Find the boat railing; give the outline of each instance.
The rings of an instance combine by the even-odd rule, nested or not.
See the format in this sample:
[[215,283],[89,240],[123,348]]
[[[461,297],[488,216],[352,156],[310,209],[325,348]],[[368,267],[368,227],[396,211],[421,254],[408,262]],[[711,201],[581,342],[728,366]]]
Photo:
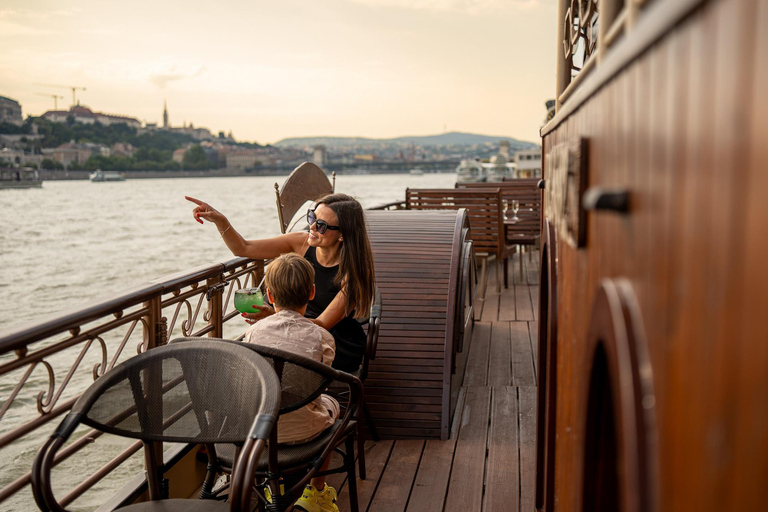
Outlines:
[[[0,333],[0,389],[11,390],[0,406],[0,458],[10,461],[9,445],[21,442],[31,446],[40,446],[55,426],[58,418],[68,412],[88,385],[113,367],[134,355],[162,345],[177,336],[200,336],[223,337],[238,338],[245,329],[241,322],[226,324],[241,314],[232,306],[235,289],[255,286],[264,275],[264,261],[236,258],[225,262],[208,264],[161,278],[26,325]],[[106,463],[60,499],[61,504],[67,506],[142,448],[139,441],[115,455]],[[28,466],[22,466],[0,490],[0,506],[30,483],[31,461]],[[102,434],[90,429],[57,455],[56,465],[93,443]],[[30,403],[36,403],[37,412],[21,420],[19,412],[33,410]]]
[[[699,6],[703,0],[659,0],[652,2],[641,0],[628,2],[624,0],[559,0],[558,33],[558,48],[556,90],[556,118],[542,129],[542,134],[546,134],[618,73],[664,33]],[[589,80],[589,85],[584,84],[588,76],[594,77]]]

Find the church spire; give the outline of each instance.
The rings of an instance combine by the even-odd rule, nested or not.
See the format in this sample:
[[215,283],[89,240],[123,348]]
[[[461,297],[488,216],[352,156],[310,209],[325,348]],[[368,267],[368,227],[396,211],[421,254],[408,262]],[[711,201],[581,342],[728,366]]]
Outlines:
[[169,128],[168,115],[167,104],[167,100],[164,100],[163,121],[163,128]]

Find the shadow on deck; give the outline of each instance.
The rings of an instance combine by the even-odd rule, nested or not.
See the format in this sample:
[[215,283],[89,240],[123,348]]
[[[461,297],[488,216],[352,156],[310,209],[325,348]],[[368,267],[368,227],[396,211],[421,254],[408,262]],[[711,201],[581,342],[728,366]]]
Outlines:
[[[503,511],[534,510],[536,391],[536,349],[538,310],[539,255],[537,250],[530,260],[527,254],[523,256],[523,277],[520,276],[518,254],[510,263],[510,287],[498,293],[492,278],[483,302],[479,303],[465,371],[449,440],[385,440],[365,443],[367,480],[357,480],[360,512],[483,511]],[[341,512],[350,510],[343,474],[327,480],[339,491],[338,505]],[[492,260],[487,271],[491,277],[494,270]]]

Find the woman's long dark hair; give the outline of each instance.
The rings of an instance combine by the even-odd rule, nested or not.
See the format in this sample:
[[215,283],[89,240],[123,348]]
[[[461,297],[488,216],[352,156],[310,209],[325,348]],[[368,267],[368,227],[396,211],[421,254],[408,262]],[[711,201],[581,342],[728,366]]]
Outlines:
[[339,193],[326,196],[317,201],[317,205],[324,205],[335,212],[343,239],[340,248],[339,271],[335,279],[336,283],[343,291],[346,286],[349,308],[354,304],[356,318],[367,318],[372,304],[375,284],[375,276],[373,256],[368,236],[364,210],[358,201],[349,195]]

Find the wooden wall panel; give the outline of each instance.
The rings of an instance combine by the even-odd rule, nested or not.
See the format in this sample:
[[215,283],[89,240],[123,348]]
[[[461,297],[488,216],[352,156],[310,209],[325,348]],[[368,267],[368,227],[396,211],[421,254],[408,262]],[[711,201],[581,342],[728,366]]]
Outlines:
[[556,510],[579,511],[581,496],[586,391],[590,361],[584,347],[595,292],[602,278],[626,277],[631,282],[641,307],[653,370],[658,427],[660,510],[716,511],[763,507],[768,500],[768,380],[768,222],[768,101],[763,97],[768,89],[768,7],[756,0],[712,0],[659,40],[547,135],[543,144],[546,150],[577,137],[589,138],[589,184],[625,188],[632,194],[630,215],[594,211],[588,214],[587,248],[576,250],[561,241],[559,245],[558,392],[555,484]]
[[742,198],[745,210],[743,253],[744,298],[742,310],[736,314],[736,320],[743,328],[741,335],[742,345],[735,355],[734,363],[737,368],[732,399],[735,432],[745,434],[736,439],[731,461],[733,467],[728,484],[731,509],[737,510],[761,509],[768,503],[768,488],[765,484],[768,473],[768,362],[768,248],[767,226],[768,202],[765,196],[768,186],[768,94],[768,4],[760,1],[754,14],[756,39],[755,51],[752,57],[754,73],[749,93],[751,117],[744,125],[749,128],[748,146],[745,150],[747,161]]

